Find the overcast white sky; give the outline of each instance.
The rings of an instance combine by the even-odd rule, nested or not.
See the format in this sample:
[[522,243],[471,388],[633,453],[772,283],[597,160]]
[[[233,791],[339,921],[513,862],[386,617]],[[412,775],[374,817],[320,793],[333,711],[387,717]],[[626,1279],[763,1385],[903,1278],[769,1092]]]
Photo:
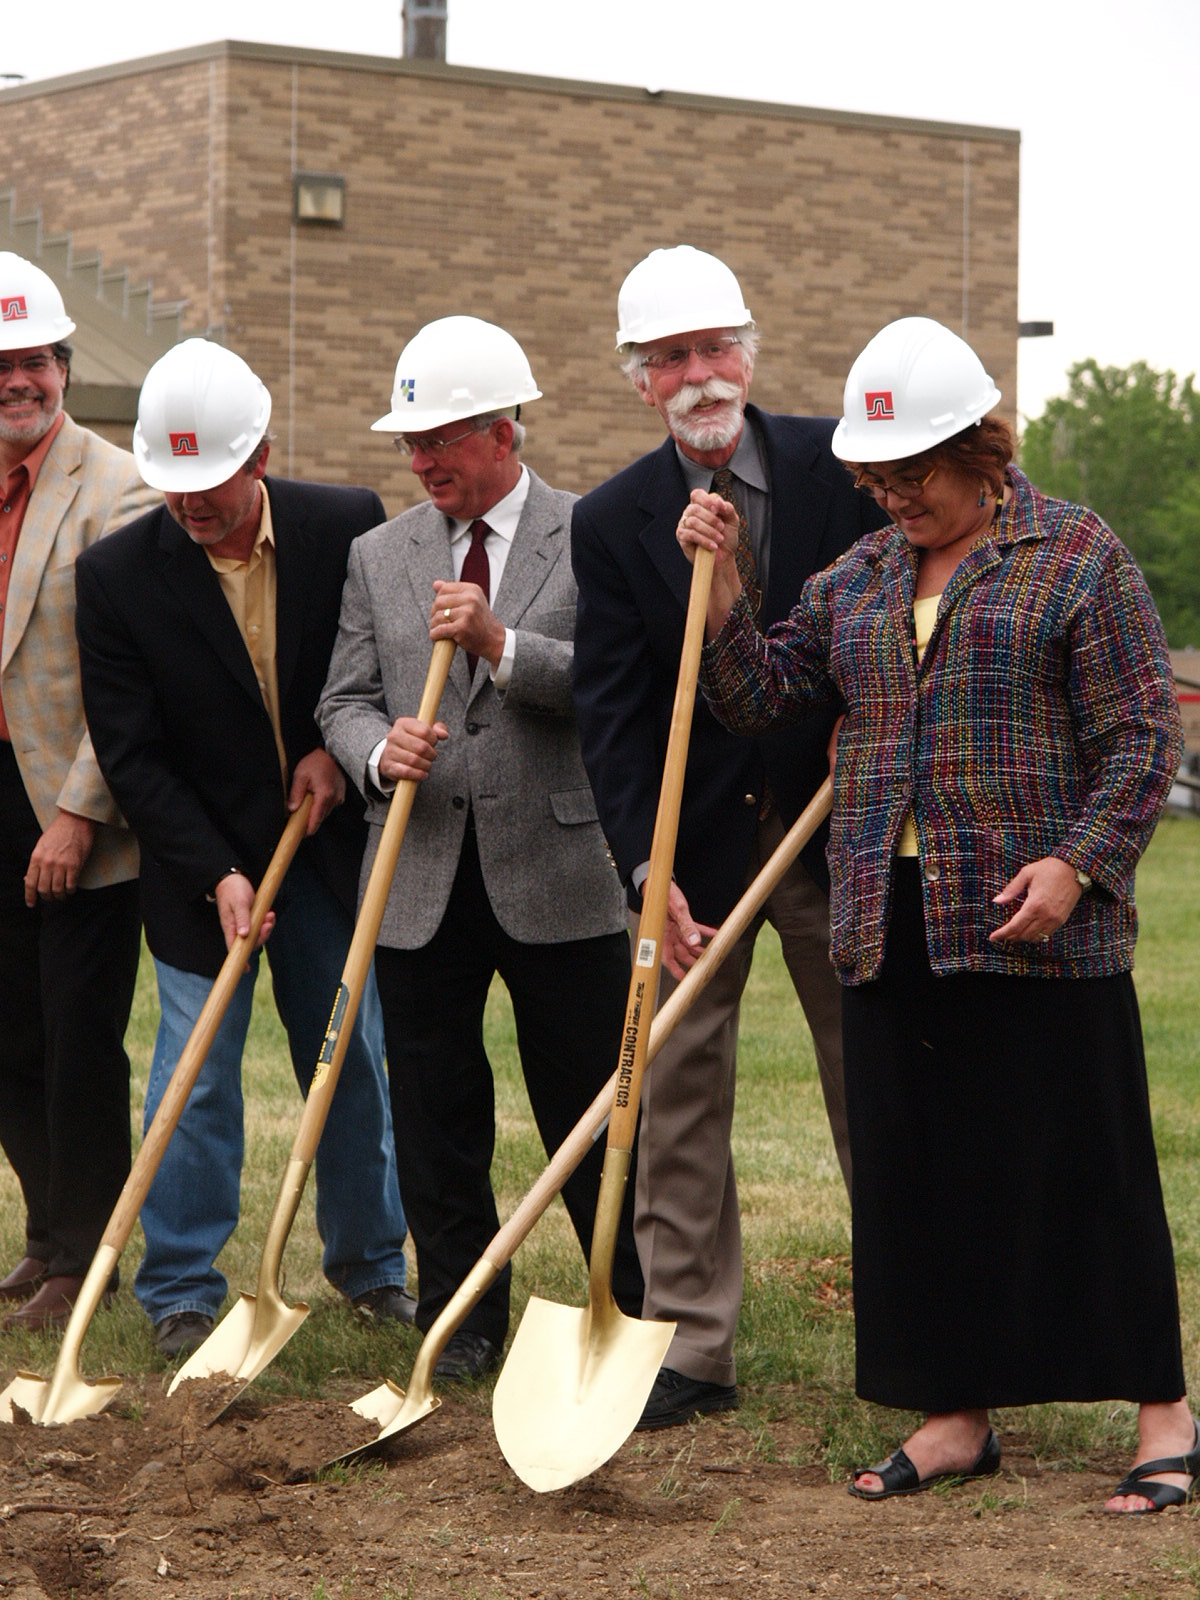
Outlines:
[[[1004,6],[950,0],[645,0],[449,0],[448,60],[461,65],[1019,129],[1022,135],[1019,317],[1055,322],[1056,336],[1020,344],[1018,408],[1036,416],[1047,397],[1065,391],[1067,367],[1088,356],[1122,366],[1140,358],[1183,374],[1200,370],[1200,319],[1195,302],[1200,250],[1195,100],[1200,72],[1200,0],[1008,0]],[[148,0],[120,0],[110,8],[88,0],[63,0],[45,12],[30,4],[10,8],[0,39],[0,71],[37,79],[224,37],[393,56],[400,50],[400,0],[346,0],[322,7],[289,0],[207,0],[195,7]],[[881,216],[881,228],[903,229],[905,217]]]

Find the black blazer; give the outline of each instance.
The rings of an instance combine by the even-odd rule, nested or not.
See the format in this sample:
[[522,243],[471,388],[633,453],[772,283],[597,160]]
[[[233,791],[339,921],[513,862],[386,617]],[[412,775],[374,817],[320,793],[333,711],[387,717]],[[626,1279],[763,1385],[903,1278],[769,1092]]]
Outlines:
[[[148,944],[158,958],[181,969],[215,977],[226,954],[215,906],[205,898],[221,875],[236,865],[258,884],[286,821],[286,799],[271,723],[245,646],[205,551],[193,542],[162,506],[99,542],[76,565],[76,619],[85,712],[101,770],[141,846],[141,897]],[[375,492],[266,478],[277,552],[276,655],[282,729],[289,769],[321,743],[314,716],[335,639],[350,542],[386,517]],[[365,831],[360,798],[351,784],[345,802],[301,848],[353,917]]]
[[[692,568],[676,542],[676,526],[689,495],[671,438],[583,498],[574,507],[571,550],[579,593],[574,662],[574,693],[584,757],[601,821],[623,880],[648,859],[679,664]],[[764,782],[768,778],[782,817],[789,826],[828,774],[826,748],[835,709],[815,713],[802,724],[750,740],[730,733],[719,724],[698,694],[693,719],[674,872],[697,920],[719,926],[743,890]],[[765,442],[769,476],[771,536],[768,581],[760,615],[764,627],[785,617],[798,598],[805,580],[886,519],[875,502],[855,491],[845,467],[829,451],[835,421],[768,414],[746,407]],[[805,865],[827,889],[823,832],[804,852]],[[629,902],[636,909],[639,900],[630,885]]]

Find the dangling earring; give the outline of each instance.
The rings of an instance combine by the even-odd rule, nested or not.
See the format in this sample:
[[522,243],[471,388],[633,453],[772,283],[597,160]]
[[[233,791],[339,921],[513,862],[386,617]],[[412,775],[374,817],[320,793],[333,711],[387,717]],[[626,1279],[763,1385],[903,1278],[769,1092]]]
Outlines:
[[986,484],[981,486],[979,498],[977,503],[979,508],[983,508],[987,503],[988,497],[987,487]]

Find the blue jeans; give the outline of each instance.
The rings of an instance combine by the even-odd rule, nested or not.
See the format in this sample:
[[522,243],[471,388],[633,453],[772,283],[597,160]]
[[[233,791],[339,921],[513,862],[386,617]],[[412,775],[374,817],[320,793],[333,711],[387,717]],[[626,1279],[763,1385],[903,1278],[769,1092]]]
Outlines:
[[[228,1283],[213,1263],[237,1224],[244,1145],[241,1060],[251,1015],[258,954],[236,990],[140,1213],[147,1247],[135,1281],[135,1293],[153,1323],[184,1310],[217,1317]],[[404,1284],[406,1226],[398,1186],[379,1001],[373,971],[367,982],[316,1158],[316,1217],[326,1279],[352,1300],[379,1286]],[[286,1030],[296,1079],[306,1093],[320,1052],[352,934],[348,915],[305,859],[295,859],[276,902],[277,922],[266,946],[277,1010]],[[155,962],[161,1014],[145,1105],[143,1126],[148,1127],[211,987],[211,979]]]

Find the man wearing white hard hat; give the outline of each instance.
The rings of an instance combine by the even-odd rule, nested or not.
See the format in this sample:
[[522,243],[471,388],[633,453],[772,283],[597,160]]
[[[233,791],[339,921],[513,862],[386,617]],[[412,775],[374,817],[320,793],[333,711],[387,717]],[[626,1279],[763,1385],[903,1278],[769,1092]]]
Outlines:
[[[307,834],[276,899],[265,948],[298,1082],[306,1091],[316,1065],[352,935],[357,874],[365,837],[361,810],[320,740],[313,715],[334,639],[348,549],[354,537],[384,518],[375,492],[266,477],[271,395],[242,358],[214,343],[194,338],[177,346],[152,367],[142,388],[134,445],[139,468],[165,503],[118,533],[102,556],[79,568],[77,621],[85,706],[99,762],[142,846],[141,897],[162,1012],[144,1111],[148,1126],[230,945],[247,928],[254,893],[291,811],[313,793]],[[227,1282],[213,1263],[237,1222],[243,1145],[241,1059],[252,1006],[257,954],[231,1003],[142,1209],[146,1253],[134,1285],[162,1355],[176,1359],[202,1343],[222,1306]],[[411,1321],[415,1302],[405,1290],[404,1223],[396,1176],[377,995],[368,982],[316,1159],[317,1219],[326,1277],[367,1320]]]
[[[654,251],[630,271],[619,293],[617,346],[638,396],[660,413],[669,435],[664,444],[583,498],[574,511],[571,546],[579,589],[575,692],[584,755],[604,828],[635,912],[648,861],[683,634],[691,571],[674,541],[676,524],[692,489],[711,489],[735,500],[746,525],[758,624],[764,629],[788,613],[809,573],[824,567],[881,518],[876,507],[862,502],[829,450],[834,420],[770,415],[747,403],[759,336],[735,275],[722,260],[688,245]],[[638,1246],[648,1282],[643,1316],[677,1321],[677,1331],[639,1426],[661,1427],[736,1405],[735,1335],[742,1289],[740,1222],[730,1143],[735,1091],[738,1009],[762,920],[774,924],[812,1035],[838,1160],[849,1187],[838,987],[828,960],[828,905],[822,834],[794,866],[654,1064],[644,1086],[636,1213]],[[739,739],[722,728],[699,699],[694,712],[665,942],[660,1005],[824,780],[832,712],[762,740]]]
[[85,727],[73,626],[73,568],[77,553],[150,503],[131,456],[74,422],[63,409],[70,374],[72,322],[54,281],[30,261],[5,251],[0,254],[0,958],[5,978],[0,994],[0,1142],[21,1183],[26,1210],[24,1256],[0,1283],[0,1307],[10,1310],[5,1326],[37,1328],[64,1324],[130,1167],[129,1064],[123,1042],[141,950],[136,889],[138,850],[101,777]]
[[[522,348],[507,331],[473,317],[453,316],[422,327],[398,358],[391,412],[374,425],[407,453],[429,501],[356,541],[351,552],[339,634],[318,716],[328,747],[367,797],[371,837],[366,872],[397,780],[420,780],[376,952],[403,1195],[417,1251],[420,1298],[416,1322],[427,1331],[499,1228],[489,1175],[494,1141],[494,1082],[483,1042],[484,1007],[492,977],[499,972],[511,994],[526,1088],[546,1150],[556,1149],[607,1080],[619,1049],[631,966],[622,895],[607,853],[581,757],[570,693],[576,594],[567,545],[573,495],[550,488],[522,463],[520,408],[541,396]],[[510,1271],[506,1266],[447,1344],[434,1375],[451,1379],[477,1378],[497,1364],[508,1327]],[[564,1201],[586,1256],[590,1245],[602,1153],[598,1145],[564,1187]],[[643,1298],[629,1196],[617,1242],[612,1288],[622,1309],[636,1316]],[[432,726],[415,720],[434,639],[458,643],[438,719]]]

